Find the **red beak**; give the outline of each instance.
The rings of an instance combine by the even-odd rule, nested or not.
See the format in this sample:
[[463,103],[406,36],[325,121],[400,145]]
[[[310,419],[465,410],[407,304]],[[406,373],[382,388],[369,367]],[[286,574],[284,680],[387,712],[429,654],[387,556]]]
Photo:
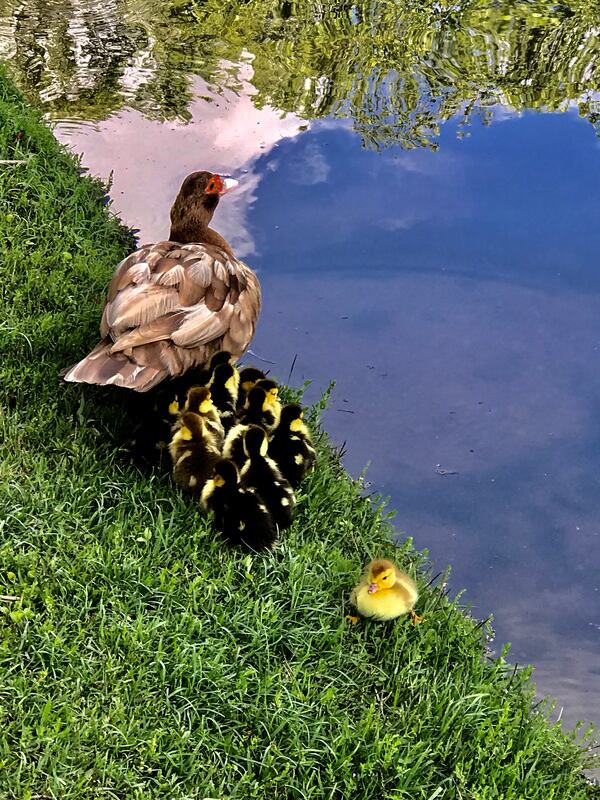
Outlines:
[[214,188],[206,191],[210,194],[218,193],[220,196],[228,192],[233,190],[238,186],[239,182],[233,178],[227,177],[223,177],[217,174],[216,173],[213,177]]

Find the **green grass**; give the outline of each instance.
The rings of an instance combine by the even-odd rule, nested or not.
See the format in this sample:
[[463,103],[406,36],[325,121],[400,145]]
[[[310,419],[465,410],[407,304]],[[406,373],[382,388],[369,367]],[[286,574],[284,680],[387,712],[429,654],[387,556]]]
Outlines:
[[[123,393],[60,384],[56,374],[95,343],[101,303],[113,266],[133,244],[128,233],[108,214],[101,185],[81,176],[78,166],[0,74],[0,158],[27,159],[27,165],[0,166],[0,228],[2,309],[0,327],[2,462],[0,469],[0,594],[20,598],[0,601],[0,798],[80,800],[96,798],[261,798],[272,800],[303,798],[446,800],[581,800],[600,796],[580,774],[589,761],[585,747],[534,709],[528,669],[516,672],[503,660],[485,656],[485,629],[429,582],[424,555],[390,542],[390,525],[344,471],[322,435],[318,468],[299,493],[297,520],[273,555],[251,557],[226,550],[197,508],[174,489],[168,477],[143,475],[130,464],[117,443],[128,422]],[[376,555],[392,557],[417,576],[423,590],[418,609],[427,620],[415,629],[409,623],[349,625],[345,620],[348,593],[365,561]]]

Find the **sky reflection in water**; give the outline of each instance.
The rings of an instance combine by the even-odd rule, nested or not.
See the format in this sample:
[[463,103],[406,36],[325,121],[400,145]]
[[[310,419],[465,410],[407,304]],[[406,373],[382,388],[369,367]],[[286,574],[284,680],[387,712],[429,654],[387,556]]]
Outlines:
[[[480,618],[494,612],[498,645],[510,639],[513,659],[536,662],[539,689],[557,695],[567,720],[599,718],[600,542],[598,457],[600,377],[600,284],[597,270],[600,167],[598,142],[586,125],[573,116],[527,115],[485,128],[474,127],[469,141],[457,141],[452,125],[445,127],[439,152],[366,154],[347,131],[318,129],[264,157],[260,198],[249,218],[257,233],[256,265],[264,270],[265,312],[254,350],[276,361],[282,374],[297,352],[296,378],[312,378],[321,390],[333,376],[338,382],[326,424],[335,441],[348,440],[347,466],[356,475],[369,459],[368,477],[375,489],[391,496],[398,528],[413,535],[417,548],[428,547],[439,568],[453,564],[453,588],[469,587],[465,597]],[[437,466],[458,474],[439,476]]]
[[[489,127],[474,126],[468,140],[458,140],[454,124],[443,127],[439,152],[388,150],[382,153],[366,152],[344,122],[317,122],[300,134],[301,119],[251,105],[249,85],[239,96],[225,93],[218,107],[199,100],[192,105],[193,125],[158,124],[130,111],[92,127],[59,126],[59,136],[84,154],[84,164],[105,177],[113,168],[116,208],[150,240],[167,235],[169,207],[182,176],[197,166],[229,171],[244,179],[246,190],[223,200],[214,223],[259,272],[264,290],[264,310],[252,350],[275,364],[272,370],[284,380],[297,353],[293,381],[314,380],[308,395],[314,400],[333,378],[338,382],[325,425],[335,441],[348,443],[346,465],[355,475],[370,461],[367,477],[374,490],[390,495],[398,529],[413,535],[417,548],[429,548],[438,569],[453,564],[452,590],[469,587],[465,597],[479,618],[495,613],[496,646],[512,641],[512,660],[535,662],[539,691],[557,696],[565,721],[600,718],[598,651],[600,636],[600,518],[599,511],[600,283],[596,262],[600,248],[600,150],[592,128],[573,114],[509,117]],[[458,474],[438,475],[437,466]],[[197,78],[196,96],[205,92]]]

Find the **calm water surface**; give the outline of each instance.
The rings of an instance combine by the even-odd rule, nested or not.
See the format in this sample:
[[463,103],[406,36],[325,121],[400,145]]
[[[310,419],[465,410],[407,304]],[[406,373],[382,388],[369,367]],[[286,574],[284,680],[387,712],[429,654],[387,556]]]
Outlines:
[[[114,207],[147,241],[167,236],[168,210],[183,176],[199,166],[235,174],[244,188],[221,203],[214,224],[261,274],[265,307],[252,349],[285,381],[296,357],[292,381],[313,380],[308,396],[315,400],[334,378],[337,382],[325,424],[334,441],[347,443],[346,465],[355,476],[367,465],[371,489],[390,496],[398,530],[410,534],[418,548],[428,548],[439,570],[452,564],[452,584],[481,619],[493,613],[497,649],[510,640],[512,660],[535,663],[538,691],[555,696],[565,722],[600,719],[600,147],[595,131],[598,31],[570,13],[557,20],[546,7],[513,7],[514,19],[477,12],[451,27],[395,14],[407,48],[391,60],[383,39],[392,3],[353,4],[345,15],[319,20],[294,17],[294,3],[269,4],[280,12],[258,21],[244,39],[244,10],[219,33],[218,5],[210,24],[197,6],[144,3],[0,3],[0,54],[11,59],[20,84],[44,103],[61,139],[79,153],[93,174],[113,177]],[[318,29],[324,49],[305,60],[285,47]]]

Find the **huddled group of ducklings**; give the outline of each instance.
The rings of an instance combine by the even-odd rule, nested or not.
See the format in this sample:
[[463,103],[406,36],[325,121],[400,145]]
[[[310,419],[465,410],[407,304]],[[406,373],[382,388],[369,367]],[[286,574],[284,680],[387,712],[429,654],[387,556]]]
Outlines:
[[281,404],[278,384],[253,366],[238,371],[229,352],[221,351],[213,356],[200,383],[178,394],[169,405],[169,413],[173,420],[169,447],[174,480],[185,491],[198,498],[205,509],[213,513],[215,525],[229,543],[257,550],[273,547],[279,533],[291,525],[295,502],[294,491],[314,465],[316,456],[310,434],[303,420],[303,407],[297,403]]
[[[295,504],[294,491],[315,464],[316,454],[309,431],[303,420],[303,407],[297,403],[281,404],[278,384],[255,367],[237,369],[229,352],[221,351],[213,356],[207,369],[190,385],[190,381],[172,384],[168,392],[170,402],[163,422],[168,433],[173,478],[182,490],[199,500],[204,509],[212,512],[216,526],[228,543],[256,550],[272,548],[280,532],[290,526]],[[417,587],[412,578],[386,559],[375,559],[368,565],[362,578],[351,594],[350,602],[360,616],[347,616],[354,624],[363,616],[385,622],[408,614],[414,626],[423,620],[413,610],[418,598]]]

